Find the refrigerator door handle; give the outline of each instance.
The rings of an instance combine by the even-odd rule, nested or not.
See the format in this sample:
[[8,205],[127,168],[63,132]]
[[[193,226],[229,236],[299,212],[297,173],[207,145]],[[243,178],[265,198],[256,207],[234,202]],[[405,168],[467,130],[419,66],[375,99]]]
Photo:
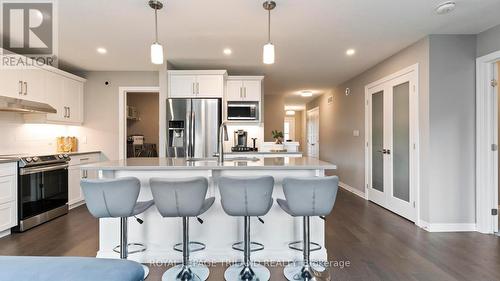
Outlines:
[[192,119],[191,123],[192,123],[192,157],[195,157],[196,138],[195,132],[196,130],[195,115],[195,111],[192,111],[191,117]]

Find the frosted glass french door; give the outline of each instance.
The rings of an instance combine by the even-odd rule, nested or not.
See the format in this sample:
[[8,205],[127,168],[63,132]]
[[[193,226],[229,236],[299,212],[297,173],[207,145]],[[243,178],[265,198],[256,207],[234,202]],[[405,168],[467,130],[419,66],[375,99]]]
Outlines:
[[414,143],[416,124],[415,104],[416,98],[414,73],[409,73],[368,89],[367,96],[367,106],[369,133],[369,138],[367,143],[369,160],[368,164],[368,199],[410,220],[415,221],[416,214],[415,201],[415,178]]

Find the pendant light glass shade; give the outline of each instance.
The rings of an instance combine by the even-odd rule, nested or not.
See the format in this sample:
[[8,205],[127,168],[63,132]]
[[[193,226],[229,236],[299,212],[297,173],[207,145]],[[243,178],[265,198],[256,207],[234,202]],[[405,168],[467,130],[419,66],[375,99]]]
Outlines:
[[151,62],[154,64],[163,64],[164,60],[163,48],[162,45],[156,42],[151,45]]
[[269,42],[270,43],[265,44],[263,48],[263,63],[266,64],[274,64],[275,62],[275,48],[273,44]]

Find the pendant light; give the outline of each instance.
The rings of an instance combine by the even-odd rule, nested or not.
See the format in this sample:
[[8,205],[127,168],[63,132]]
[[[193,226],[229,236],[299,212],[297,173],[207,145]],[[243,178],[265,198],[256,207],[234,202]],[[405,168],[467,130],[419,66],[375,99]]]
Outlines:
[[149,2],[149,6],[155,10],[155,41],[151,46],[150,50],[151,54],[151,62],[154,64],[159,64],[157,65],[163,64],[164,60],[163,48],[162,46],[158,41],[158,24],[157,17],[158,19],[157,12],[158,10],[162,9],[163,5],[160,1],[156,0],[150,0]]
[[268,11],[268,40],[266,44],[264,45],[263,50],[263,63],[266,64],[274,64],[275,62],[275,48],[273,44],[271,42],[271,10],[272,10],[276,7],[276,3],[273,1],[265,1],[263,4],[264,9]]

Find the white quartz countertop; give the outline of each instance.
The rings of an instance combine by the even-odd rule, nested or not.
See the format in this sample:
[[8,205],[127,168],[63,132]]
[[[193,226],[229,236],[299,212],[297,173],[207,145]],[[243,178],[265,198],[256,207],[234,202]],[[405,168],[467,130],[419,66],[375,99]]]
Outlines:
[[236,160],[226,159],[222,165],[215,160],[206,160],[188,161],[183,158],[133,158],[122,160],[99,162],[83,165],[82,168],[88,170],[140,170],[144,171],[153,170],[183,170],[187,169],[208,170],[229,170],[233,169],[240,170],[319,170],[332,170],[338,168],[334,164],[323,161],[316,158],[306,157],[265,157],[260,158],[256,158],[252,161],[246,160]]
[[286,151],[282,152],[264,151],[254,151],[242,152],[233,151],[229,152],[225,152],[226,155],[274,155],[272,154],[280,155],[284,155],[288,154],[295,155],[302,155],[302,152],[298,151],[294,152]]

